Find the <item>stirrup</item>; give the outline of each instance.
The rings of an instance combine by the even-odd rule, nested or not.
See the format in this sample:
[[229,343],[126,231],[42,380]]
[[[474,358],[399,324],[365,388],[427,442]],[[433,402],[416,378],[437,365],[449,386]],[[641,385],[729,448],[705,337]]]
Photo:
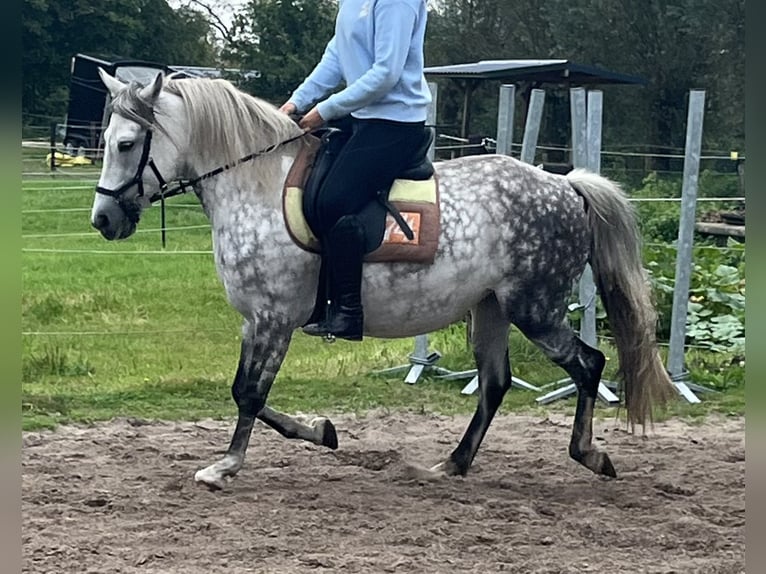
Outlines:
[[[303,326],[302,331],[309,336],[321,337],[327,344],[336,342],[336,337],[332,333],[328,332],[324,326],[327,322],[318,322]],[[310,332],[315,324],[316,326],[317,332]],[[318,332],[321,328],[322,332]],[[307,328],[309,329],[307,332]]]
[[[303,332],[310,336],[321,336],[328,342],[333,342],[338,338],[345,339],[351,341],[359,341],[363,340],[363,318],[361,307],[358,308],[358,316],[356,316],[357,309],[348,309],[346,313],[341,309],[337,310],[324,321],[308,324],[303,327]],[[358,321],[358,324],[354,324],[353,321]],[[348,324],[349,320],[353,323]]]

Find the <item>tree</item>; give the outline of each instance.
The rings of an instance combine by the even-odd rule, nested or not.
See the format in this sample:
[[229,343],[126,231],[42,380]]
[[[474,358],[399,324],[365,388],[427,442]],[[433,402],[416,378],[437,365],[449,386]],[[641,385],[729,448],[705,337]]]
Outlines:
[[22,110],[28,113],[62,116],[66,108],[71,58],[79,52],[108,57],[135,58],[170,64],[210,65],[214,63],[214,53],[210,39],[210,26],[199,13],[186,9],[172,10],[165,0],[70,0],[64,3],[47,0],[22,0],[22,61],[23,77]]
[[321,57],[327,42],[332,37],[337,6],[334,0],[251,0],[234,19],[234,40],[224,49],[224,57],[243,68],[260,71],[260,78],[252,80],[245,86],[256,95],[277,104],[283,103],[292,92],[311,71]]
[[221,42],[225,44],[231,44],[235,39],[235,29],[231,20],[232,15],[238,10],[229,1],[223,0],[183,0],[182,7],[202,13],[210,26],[214,29],[217,42]]
[[[445,0],[439,9],[430,11],[426,43],[426,65],[433,66],[473,62],[481,60],[529,58],[559,58],[555,27],[558,17],[548,4],[525,0],[510,2],[498,0]],[[472,94],[471,119],[472,133],[494,134],[496,126],[496,110],[499,81],[483,81],[477,84]],[[455,125],[462,114],[464,82],[445,82],[440,87],[440,122]],[[520,86],[519,100],[527,100],[532,85]],[[518,129],[522,127],[525,105],[516,119]]]
[[[643,0],[548,0],[543,3],[532,0],[442,0],[430,14],[427,41],[427,65],[453,64],[488,59],[539,58],[562,58],[647,78],[647,86],[605,87],[604,144],[624,143],[684,148],[688,92],[693,88],[705,88],[707,108],[703,146],[723,149],[744,144],[744,0]],[[541,143],[564,143],[569,132],[566,91],[548,89]],[[474,125],[485,133],[494,133],[498,82],[487,82],[474,93]],[[455,123],[461,110],[453,83],[444,83],[440,88],[440,122]],[[557,116],[553,110],[554,105],[565,111]],[[523,114],[517,114],[517,122],[524,122]]]

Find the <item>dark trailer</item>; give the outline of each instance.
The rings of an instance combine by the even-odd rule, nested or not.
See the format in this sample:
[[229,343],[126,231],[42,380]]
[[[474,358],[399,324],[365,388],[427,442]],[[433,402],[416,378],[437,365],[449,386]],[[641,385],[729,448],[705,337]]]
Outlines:
[[69,101],[63,141],[64,145],[75,149],[84,148],[86,155],[97,155],[101,140],[101,134],[108,120],[108,93],[98,74],[99,67],[123,82],[135,81],[145,85],[150,83],[160,71],[165,74],[174,73],[176,77],[192,78],[201,77],[227,77],[235,81],[239,79],[249,80],[261,76],[257,71],[241,71],[237,69],[223,69],[197,66],[169,65],[134,59],[126,59],[97,57],[78,53],[72,58],[71,69]]

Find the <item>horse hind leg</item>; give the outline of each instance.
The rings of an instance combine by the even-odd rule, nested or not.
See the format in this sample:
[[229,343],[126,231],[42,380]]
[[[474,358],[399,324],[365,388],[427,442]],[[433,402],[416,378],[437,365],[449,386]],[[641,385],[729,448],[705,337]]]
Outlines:
[[460,442],[447,460],[433,467],[432,471],[449,475],[466,475],[494,416],[511,384],[511,371],[508,350],[508,334],[510,323],[503,315],[495,295],[491,294],[477,305],[472,314],[472,339],[479,380],[479,397],[476,410]]
[[605,358],[602,352],[587,345],[578,337],[565,321],[553,326],[545,327],[522,322],[517,324],[526,337],[539,346],[547,357],[566,371],[577,387],[577,405],[569,449],[569,453],[572,458],[595,473],[616,478],[616,472],[608,455],[594,447],[592,443],[592,421],[599,384],[605,363]]

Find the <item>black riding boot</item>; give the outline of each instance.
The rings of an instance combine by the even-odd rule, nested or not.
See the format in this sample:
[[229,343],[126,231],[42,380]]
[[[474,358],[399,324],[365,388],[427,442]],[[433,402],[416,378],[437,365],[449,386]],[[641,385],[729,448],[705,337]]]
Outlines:
[[364,229],[354,215],[341,217],[327,235],[328,244],[325,248],[327,253],[330,276],[330,297],[331,301],[326,321],[308,324],[302,329],[305,333],[314,336],[332,335],[338,338],[359,341],[363,339],[363,308],[361,302],[361,285],[364,250]]

